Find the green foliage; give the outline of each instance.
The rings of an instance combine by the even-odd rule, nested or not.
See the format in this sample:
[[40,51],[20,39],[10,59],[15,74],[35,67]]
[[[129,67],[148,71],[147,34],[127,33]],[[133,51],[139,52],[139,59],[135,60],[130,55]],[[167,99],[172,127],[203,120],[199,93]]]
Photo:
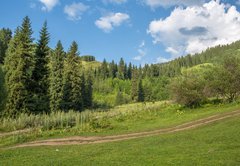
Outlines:
[[109,74],[108,65],[105,59],[104,59],[102,64],[100,68],[101,74],[101,78],[105,79],[109,77]]
[[93,104],[92,102],[93,100],[93,80],[91,75],[89,74],[88,74],[85,82],[84,83],[83,90],[84,88],[83,95],[84,97],[83,98],[84,108],[91,108]]
[[132,73],[131,88],[131,95],[132,101],[137,101],[138,95],[138,71],[135,69],[133,69]]
[[44,112],[49,112],[49,93],[48,95],[49,89],[49,75],[48,60],[50,51],[48,45],[50,39],[49,34],[47,28],[47,22],[45,22],[40,32],[40,38],[37,44],[37,46],[35,56],[35,61],[36,61],[34,70],[32,75],[33,83],[32,87],[31,88],[33,92],[34,107],[32,108],[31,112],[41,113]]
[[6,107],[6,114],[8,115],[15,116],[20,113],[26,112],[30,112],[34,106],[31,100],[32,98],[32,91],[31,87],[32,81],[32,75],[35,63],[34,53],[34,49],[33,40],[31,36],[33,32],[32,32],[30,20],[28,17],[25,17],[21,27],[17,28],[14,38],[10,41],[9,48],[5,60],[4,69],[6,73],[5,79],[6,81],[7,94],[8,92]]
[[4,78],[4,74],[2,70],[2,66],[0,64],[0,117],[3,113],[3,112],[5,104],[6,96],[6,92]]
[[209,89],[207,77],[212,73],[208,71],[213,71],[214,67],[210,64],[206,64],[204,65],[200,65],[193,68],[186,69],[182,71],[182,75],[175,78],[172,82],[170,86],[172,97],[176,102],[184,105],[190,107],[195,107],[199,106],[202,102],[206,101],[210,94],[208,92]]
[[4,62],[4,60],[8,46],[9,43],[12,37],[12,33],[10,29],[8,29],[2,28],[4,29],[0,29],[0,64],[3,64]]
[[63,99],[61,108],[65,111],[71,110],[80,111],[83,109],[83,104],[82,87],[81,68],[78,57],[79,53],[78,52],[78,46],[76,42],[73,42],[67,55],[67,57],[64,65],[63,84]]
[[138,96],[137,101],[139,102],[143,102],[144,100],[144,91],[142,83],[142,81],[140,78],[138,85],[138,92],[137,90]]
[[90,62],[96,61],[95,57],[90,55],[84,55],[86,56],[82,56],[79,58],[83,61]]
[[117,78],[122,79],[124,79],[126,75],[127,70],[126,72],[126,70],[125,63],[123,59],[124,58],[121,58],[118,66]]
[[50,76],[49,81],[50,81],[49,85],[50,85],[49,91],[50,97],[50,106],[51,112],[55,112],[60,110],[61,108],[61,104],[63,97],[63,79],[64,65],[65,53],[63,49],[63,47],[60,41],[58,41],[57,45],[54,51],[51,56],[50,61]]
[[235,100],[239,97],[240,93],[240,60],[239,55],[240,55],[237,51],[234,55],[229,55],[226,57],[224,57],[222,62],[216,69],[213,74],[214,76],[214,80],[212,84],[212,87],[214,91],[218,95],[225,98],[230,102],[234,101]]

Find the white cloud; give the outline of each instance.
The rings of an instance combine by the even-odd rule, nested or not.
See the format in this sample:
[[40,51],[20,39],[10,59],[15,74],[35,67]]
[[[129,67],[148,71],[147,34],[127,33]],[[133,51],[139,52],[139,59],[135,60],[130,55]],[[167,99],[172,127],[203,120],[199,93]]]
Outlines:
[[42,10],[45,11],[51,11],[59,2],[59,0],[39,0],[43,5]]
[[168,59],[163,57],[158,57],[157,59],[157,63],[165,63],[171,60],[172,59]]
[[147,51],[145,47],[145,41],[143,40],[138,47],[137,53],[138,51],[138,56],[134,57],[133,59],[137,61],[141,61],[143,57],[147,54]]
[[107,4],[108,3],[118,4],[122,4],[127,2],[127,0],[103,0],[103,3]]
[[200,6],[194,6],[183,8],[178,7],[173,10],[170,16],[164,19],[157,20],[153,20],[150,24],[147,32],[154,38],[153,42],[157,44],[158,43],[162,43],[166,48],[166,52],[170,53],[173,57],[177,57],[181,55],[198,53],[206,49],[217,45],[221,45],[228,44],[235,41],[240,39],[240,14],[237,10],[235,6],[229,6],[219,1],[211,1]]
[[130,16],[128,14],[122,13],[112,13],[107,15],[103,17],[102,17],[95,21],[95,25],[99,28],[103,30],[104,32],[108,32],[112,31],[114,27],[120,26],[120,25],[128,20],[129,20]]
[[145,4],[151,7],[152,8],[156,8],[161,6],[164,7],[168,7],[177,5],[186,6],[200,5],[207,1],[208,0],[143,0]]
[[68,19],[74,21],[80,20],[83,13],[84,12],[87,10],[88,10],[89,6],[84,5],[84,4],[80,2],[78,3],[73,3],[70,5],[66,5],[64,8],[64,13],[68,15]]

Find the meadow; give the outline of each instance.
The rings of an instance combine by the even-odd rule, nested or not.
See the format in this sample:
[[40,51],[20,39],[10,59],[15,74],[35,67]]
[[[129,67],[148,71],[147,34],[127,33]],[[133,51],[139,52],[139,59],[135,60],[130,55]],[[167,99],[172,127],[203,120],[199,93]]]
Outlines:
[[26,142],[51,138],[59,138],[73,136],[98,136],[122,134],[145,131],[149,131],[157,129],[170,127],[213,115],[236,110],[240,108],[240,105],[237,103],[212,105],[212,104],[205,105],[200,108],[192,109],[186,108],[168,101],[163,102],[147,103],[140,103],[118,106],[108,110],[99,110],[80,112],[75,112],[71,111],[67,113],[62,112],[52,113],[49,115],[27,115],[23,114],[16,119],[6,118],[2,119],[0,125],[1,133],[5,133],[6,131],[29,130],[27,133],[17,133],[10,135],[0,137],[0,147],[5,147]]
[[205,165],[239,165],[240,161],[240,133],[239,129],[240,121],[239,117],[233,118],[195,129],[171,134],[143,138],[119,142],[89,145],[60,146],[48,147],[37,147],[21,148],[5,150],[1,149],[0,152],[1,165],[71,165]]

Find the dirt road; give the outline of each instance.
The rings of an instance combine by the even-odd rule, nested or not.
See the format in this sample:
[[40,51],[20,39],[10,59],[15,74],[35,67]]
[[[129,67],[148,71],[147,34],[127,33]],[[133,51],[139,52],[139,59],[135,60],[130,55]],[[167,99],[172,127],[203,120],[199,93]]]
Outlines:
[[223,120],[232,117],[239,116],[240,114],[240,110],[237,111],[229,112],[228,113],[220,114],[197,120],[179,125],[173,127],[162,129],[155,130],[151,131],[141,132],[127,134],[108,136],[91,136],[87,137],[77,136],[65,138],[53,139],[44,140],[40,141],[36,141],[22,144],[12,147],[13,148],[27,147],[44,146],[48,146],[69,145],[73,145],[92,144],[103,143],[120,141],[133,139],[151,136],[164,134],[173,133],[177,132],[191,129]]

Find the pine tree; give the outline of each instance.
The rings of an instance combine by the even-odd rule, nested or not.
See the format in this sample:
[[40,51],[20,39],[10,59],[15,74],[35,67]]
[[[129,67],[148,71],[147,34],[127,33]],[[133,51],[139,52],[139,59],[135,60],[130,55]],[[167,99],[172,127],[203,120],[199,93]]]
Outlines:
[[0,117],[3,112],[5,103],[6,96],[6,93],[4,81],[4,74],[2,70],[2,66],[0,64]]
[[125,63],[123,59],[124,58],[121,58],[118,66],[118,72],[117,77],[120,79],[124,79],[125,77]]
[[81,111],[83,107],[82,90],[82,84],[80,67],[80,63],[78,57],[78,46],[76,42],[73,42],[68,53],[64,67],[63,84],[63,94],[62,109],[66,111],[73,110],[77,111]]
[[86,78],[85,78],[83,82],[84,82],[84,88],[83,86],[84,90],[84,94],[83,97],[84,107],[86,108],[90,108],[92,105],[92,100],[93,84],[92,78],[90,74],[88,74]]
[[49,72],[48,63],[49,53],[50,51],[48,45],[50,39],[49,34],[47,28],[47,22],[44,22],[44,24],[40,32],[40,38],[37,44],[36,52],[35,55],[36,63],[32,77],[33,81],[32,89],[34,94],[35,106],[34,110],[31,111],[35,112],[49,112],[49,93],[48,95],[49,89]]
[[137,101],[139,102],[143,102],[144,100],[144,91],[142,83],[142,79],[140,79],[138,85],[138,89],[137,94],[138,92],[138,97]]
[[65,53],[63,49],[63,47],[60,41],[58,41],[57,45],[50,59],[50,77],[49,82],[50,80],[50,86],[49,90],[50,94],[50,106],[51,112],[54,112],[60,110],[60,108],[63,96],[63,73],[64,63]]
[[12,37],[12,33],[10,29],[6,29],[4,28],[0,30],[0,64],[3,64],[4,62],[5,55],[8,47],[8,45]]
[[33,32],[32,32],[30,20],[28,17],[25,17],[21,26],[16,30],[14,38],[10,42],[8,50],[6,55],[4,67],[6,74],[5,78],[6,82],[8,97],[7,95],[6,112],[9,116],[16,116],[20,113],[25,112],[29,113],[34,104],[31,103],[32,95],[32,90],[30,85],[32,84],[32,75],[35,63],[34,54],[34,50],[33,39],[31,36]]
[[109,74],[108,65],[106,61],[106,59],[104,59],[102,64],[101,67],[100,71],[101,73],[102,78],[104,79],[108,78]]
[[115,78],[117,74],[117,66],[114,61],[113,59],[112,61],[109,65],[109,75],[111,78]]
[[131,88],[131,95],[132,101],[137,101],[138,97],[138,73],[137,69],[133,68],[132,73]]
[[131,80],[132,78],[132,64],[130,62],[128,67],[127,74],[127,78]]

